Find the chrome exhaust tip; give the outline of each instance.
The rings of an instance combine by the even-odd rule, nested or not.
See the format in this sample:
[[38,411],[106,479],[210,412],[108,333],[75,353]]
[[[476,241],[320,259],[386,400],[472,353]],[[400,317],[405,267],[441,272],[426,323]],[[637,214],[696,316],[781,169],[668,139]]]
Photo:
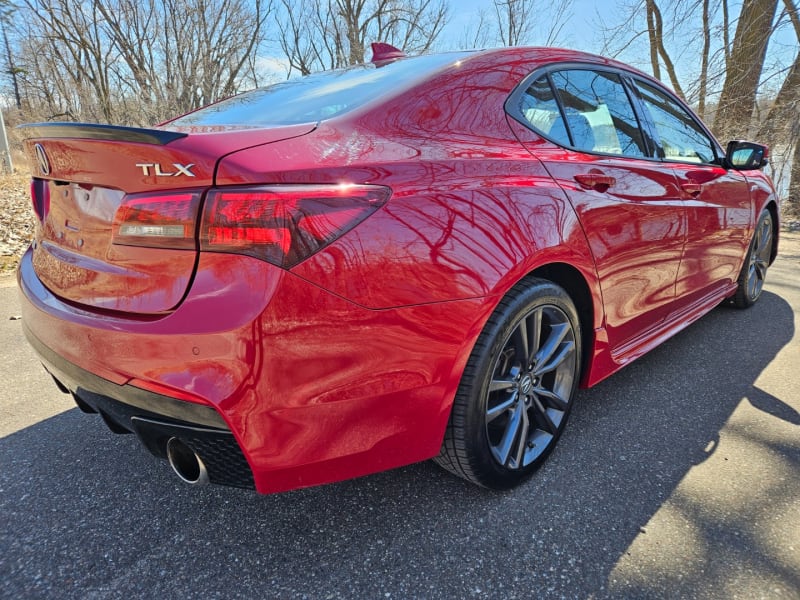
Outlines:
[[181,480],[188,484],[197,485],[205,485],[209,483],[209,478],[208,473],[204,464],[200,457],[188,446],[178,438],[173,437],[168,440],[166,447],[167,458],[171,467]]

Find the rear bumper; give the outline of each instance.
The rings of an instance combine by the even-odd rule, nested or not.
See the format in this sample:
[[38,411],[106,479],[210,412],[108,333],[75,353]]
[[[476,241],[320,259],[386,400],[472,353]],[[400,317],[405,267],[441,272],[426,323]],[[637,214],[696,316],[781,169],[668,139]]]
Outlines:
[[255,488],[252,472],[236,440],[224,420],[216,410],[210,407],[183,401],[128,385],[119,385],[99,377],[61,358],[34,336],[28,327],[22,326],[26,337],[39,356],[43,365],[61,390],[71,394],[80,409],[88,413],[98,413],[114,433],[136,433],[143,444],[154,456],[166,459],[166,443],[175,436],[188,446],[202,459],[212,483],[251,489]]
[[56,381],[60,388],[78,396],[79,407],[85,410],[85,406],[80,405],[81,400],[99,412],[95,398],[103,398],[119,404],[119,408],[107,412],[119,426],[131,432],[130,418],[134,416],[155,416],[167,420],[226,430],[227,426],[217,411],[210,407],[181,401],[126,384],[119,385],[97,376],[65,360],[47,347],[23,323],[23,330],[28,341],[38,354],[45,368]]
[[23,324],[48,370],[83,403],[123,429],[136,431],[136,417],[180,427],[209,430],[234,441],[250,470],[255,488],[264,494],[342,480],[428,459],[438,453],[452,402],[468,355],[492,306],[482,298],[385,310],[367,310],[271,265],[249,257],[202,253],[192,286],[179,308],[168,314],[148,318],[92,311],[60,301],[36,277],[28,252],[19,268]]

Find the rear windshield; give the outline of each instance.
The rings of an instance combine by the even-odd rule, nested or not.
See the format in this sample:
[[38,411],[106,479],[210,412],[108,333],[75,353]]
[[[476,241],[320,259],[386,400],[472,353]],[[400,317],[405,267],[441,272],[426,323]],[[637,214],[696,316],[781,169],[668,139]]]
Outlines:
[[214,104],[172,121],[169,125],[182,126],[244,125],[257,126],[287,125],[320,121],[352,110],[385,93],[404,89],[448,65],[466,57],[468,53],[461,52],[421,56],[398,60],[377,68],[370,63],[341,70],[321,72],[241,94]]

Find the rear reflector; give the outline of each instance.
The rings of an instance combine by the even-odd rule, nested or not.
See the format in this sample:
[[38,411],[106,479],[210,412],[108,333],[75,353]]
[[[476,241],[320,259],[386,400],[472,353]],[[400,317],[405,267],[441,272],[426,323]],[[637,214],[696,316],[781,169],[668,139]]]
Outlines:
[[226,188],[212,189],[207,195],[200,237],[200,249],[206,251],[229,252],[250,255],[284,268],[291,268],[331,243],[384,205],[391,194],[390,188],[368,185],[277,185],[271,186]]
[[50,203],[50,194],[49,181],[43,179],[33,178],[30,185],[30,190],[33,209],[40,222],[44,222],[49,211]]
[[115,215],[113,229],[113,243],[123,245],[164,248],[189,249],[196,249],[195,233],[197,216],[202,195],[202,190],[186,190],[179,192],[167,192],[156,194],[142,194],[125,196]]

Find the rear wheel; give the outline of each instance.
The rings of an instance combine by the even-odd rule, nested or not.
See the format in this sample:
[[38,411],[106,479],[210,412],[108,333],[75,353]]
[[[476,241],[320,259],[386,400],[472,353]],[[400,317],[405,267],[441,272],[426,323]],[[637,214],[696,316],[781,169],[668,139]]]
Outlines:
[[760,215],[742,270],[738,279],[738,284],[736,292],[733,298],[733,303],[740,308],[746,308],[753,305],[758,299],[762,293],[768,267],[770,262],[774,242],[772,214],[766,208]]
[[565,291],[551,282],[539,279],[529,279],[508,294],[489,319],[470,357],[457,393],[442,448],[436,462],[453,473],[485,487],[503,489],[516,485],[531,475],[551,452],[566,424],[579,378],[580,360],[580,325],[574,305]]

